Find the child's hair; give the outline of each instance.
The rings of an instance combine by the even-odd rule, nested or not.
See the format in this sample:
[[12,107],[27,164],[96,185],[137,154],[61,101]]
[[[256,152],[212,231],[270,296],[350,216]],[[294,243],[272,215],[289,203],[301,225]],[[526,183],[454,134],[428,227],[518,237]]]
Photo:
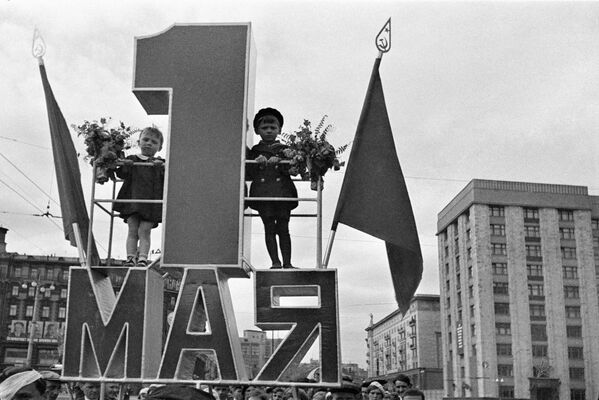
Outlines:
[[266,115],[258,120],[257,123],[258,127],[261,123],[276,123],[280,125],[278,119],[273,116],[269,115]]
[[263,122],[278,122],[280,128],[283,128],[284,119],[281,113],[277,110],[273,108],[268,107],[262,109],[257,112],[254,118],[253,122],[253,126],[256,131],[260,123]]
[[142,130],[141,131],[139,137],[141,140],[142,135],[147,134],[156,137],[160,140],[160,144],[162,147],[164,139],[162,132],[159,129],[154,126],[149,126],[151,127],[147,127]]

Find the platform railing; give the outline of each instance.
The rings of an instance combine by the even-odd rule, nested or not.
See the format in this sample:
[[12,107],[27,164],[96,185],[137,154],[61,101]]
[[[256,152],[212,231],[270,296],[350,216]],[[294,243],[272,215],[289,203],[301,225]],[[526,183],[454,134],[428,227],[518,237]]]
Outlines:
[[[113,209],[114,203],[138,203],[163,204],[165,200],[125,199],[116,199],[116,184],[123,181],[119,179],[114,179],[113,181],[111,198],[96,198],[97,170],[97,166],[94,161],[93,167],[89,225],[88,232],[88,244],[86,254],[91,254],[93,233],[94,214],[96,206],[106,213],[110,216],[108,245],[106,261],[106,266],[111,266],[112,258],[112,246],[114,226],[114,218],[118,216]],[[316,197],[299,197],[295,198],[281,197],[254,197],[244,196],[244,201],[285,201],[316,202],[316,213],[292,213],[291,217],[307,217],[316,218],[316,268],[323,268],[322,259],[322,178],[320,178],[317,184]],[[157,166],[152,162],[135,162],[126,165],[153,167]],[[257,217],[258,213],[244,213],[244,216],[253,217]],[[310,182],[309,180],[305,180],[294,178],[293,182]],[[246,164],[256,164],[256,160],[246,160]],[[279,164],[289,164],[290,160],[281,160]],[[110,210],[101,203],[111,203]],[[117,161],[116,165],[119,166],[125,165],[123,161]],[[88,256],[85,263],[89,267],[90,258]],[[152,265],[156,264],[155,260]]]

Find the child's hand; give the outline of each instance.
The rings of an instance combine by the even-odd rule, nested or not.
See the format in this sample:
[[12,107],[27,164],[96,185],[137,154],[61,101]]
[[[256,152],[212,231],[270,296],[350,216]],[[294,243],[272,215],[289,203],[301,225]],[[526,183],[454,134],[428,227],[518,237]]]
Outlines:
[[164,163],[164,161],[160,159],[155,159],[154,158],[153,163],[156,166],[163,165]]
[[133,165],[134,163],[134,161],[130,159],[126,159],[122,160],[123,164],[124,165]]
[[279,157],[273,156],[268,159],[267,164],[269,164],[273,165],[277,164],[282,160]]
[[260,166],[264,166],[266,165],[268,161],[266,157],[262,155],[259,155],[255,160]]

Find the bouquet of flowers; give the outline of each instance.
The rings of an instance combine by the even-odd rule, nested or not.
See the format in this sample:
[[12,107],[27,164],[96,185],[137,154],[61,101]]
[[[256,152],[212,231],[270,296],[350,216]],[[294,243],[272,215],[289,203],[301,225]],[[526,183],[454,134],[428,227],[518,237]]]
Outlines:
[[336,149],[327,140],[327,136],[333,126],[329,124],[325,125],[326,115],[324,115],[319,123],[313,131],[309,120],[305,120],[298,130],[290,134],[282,133],[283,142],[289,147],[283,151],[283,156],[291,161],[289,171],[291,175],[295,175],[299,174],[303,180],[311,180],[311,190],[317,190],[318,183],[329,169],[339,170],[345,163],[340,161],[337,157],[347,149],[348,143]]
[[109,180],[113,170],[116,166],[117,160],[125,158],[124,150],[131,148],[130,137],[140,130],[125,125],[122,121],[116,128],[111,128],[107,127],[107,118],[101,118],[99,122],[94,120],[92,122],[85,120],[82,125],[77,125],[73,124],[72,128],[77,132],[78,136],[84,136],[87,154],[84,158],[97,167],[96,176],[98,183],[103,184]]

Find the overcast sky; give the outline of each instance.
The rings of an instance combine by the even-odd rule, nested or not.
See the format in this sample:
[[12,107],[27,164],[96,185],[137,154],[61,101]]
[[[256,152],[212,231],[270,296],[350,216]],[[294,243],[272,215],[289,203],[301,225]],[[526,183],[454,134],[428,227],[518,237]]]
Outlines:
[[[77,256],[58,228],[47,219],[29,215],[44,212],[50,199],[27,178],[51,195],[50,212],[59,215],[47,116],[37,62],[31,55],[31,40],[35,25],[39,28],[47,46],[45,64],[54,93],[68,124],[106,116],[139,127],[154,123],[166,131],[169,123],[166,117],[148,117],[131,91],[134,37],[155,34],[176,23],[251,22],[257,53],[255,109],[273,105],[285,115],[285,131],[290,132],[306,118],[316,122],[325,113],[336,129],[328,138],[337,146],[352,141],[376,53],[374,38],[388,18],[392,18],[392,48],[382,59],[380,71],[399,158],[413,204],[424,260],[424,274],[418,293],[439,293],[435,229],[437,213],[473,178],[525,181],[588,186],[591,194],[599,194],[597,179],[599,168],[599,3],[566,2],[548,3],[482,2],[448,3],[340,1],[126,1],[85,2],[0,0],[0,225],[8,228],[8,251],[42,255],[51,254]],[[377,321],[396,307],[383,242],[341,225],[333,249],[330,266],[338,268],[340,315],[343,361],[365,365],[365,331],[371,312]],[[315,227],[304,220],[291,222],[294,264],[300,267],[314,267]],[[236,280],[231,282],[239,330],[253,328],[254,312],[250,280]],[[324,231],[330,224],[344,171],[325,176]],[[252,263],[260,269],[269,265],[263,243],[261,223],[254,222]],[[114,255],[124,257],[125,225],[116,221]],[[104,250],[107,246],[108,220],[100,218],[94,232]],[[89,198],[92,167],[80,161],[85,193]],[[160,247],[160,229],[153,232],[153,249]],[[73,138],[83,152],[81,138]]]

